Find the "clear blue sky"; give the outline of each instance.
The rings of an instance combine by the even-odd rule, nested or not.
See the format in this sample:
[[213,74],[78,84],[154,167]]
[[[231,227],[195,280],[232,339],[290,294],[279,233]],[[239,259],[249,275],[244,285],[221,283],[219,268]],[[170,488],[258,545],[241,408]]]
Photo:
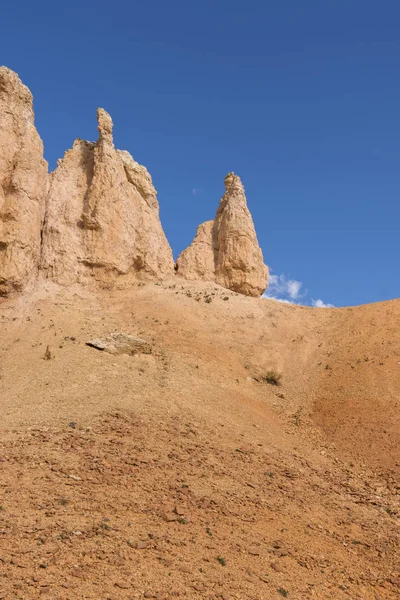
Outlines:
[[[116,146],[125,149],[150,170],[159,193],[162,222],[176,256],[190,242],[199,223],[213,217],[222,194],[224,174],[233,170],[242,177],[264,255],[276,278],[282,274],[303,284],[295,299],[307,303],[316,298],[340,306],[400,297],[399,257],[400,238],[400,0],[168,0],[139,1],[127,0],[71,0],[62,3],[48,0],[21,0],[1,3],[0,62],[15,70],[34,93],[37,126],[45,144],[45,153],[52,169],[76,136],[91,140],[97,137],[95,111],[98,105],[107,109],[113,116]],[[281,278],[273,291],[285,295],[286,280]]]

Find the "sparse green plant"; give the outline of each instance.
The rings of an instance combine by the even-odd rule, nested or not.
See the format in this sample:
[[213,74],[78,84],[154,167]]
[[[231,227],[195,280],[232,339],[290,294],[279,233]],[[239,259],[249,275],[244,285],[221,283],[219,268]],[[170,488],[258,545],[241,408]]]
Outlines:
[[262,377],[263,380],[271,385],[273,385],[277,386],[281,385],[282,374],[276,371],[272,370],[270,370],[265,373]]
[[217,560],[222,566],[226,566],[226,561],[223,557],[219,556],[217,556]]
[[285,588],[279,587],[277,591],[284,597],[288,597],[288,592]]
[[187,524],[188,522],[185,518],[181,517],[178,520],[179,523],[182,524]]
[[213,535],[209,527],[206,527],[206,532],[211,538]]

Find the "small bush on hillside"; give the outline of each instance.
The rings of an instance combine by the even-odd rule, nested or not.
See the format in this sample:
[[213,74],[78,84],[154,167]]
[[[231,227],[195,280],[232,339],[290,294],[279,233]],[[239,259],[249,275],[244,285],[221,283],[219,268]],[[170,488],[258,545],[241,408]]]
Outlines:
[[263,380],[269,384],[279,386],[282,378],[282,374],[272,370],[271,371],[267,371],[262,377]]

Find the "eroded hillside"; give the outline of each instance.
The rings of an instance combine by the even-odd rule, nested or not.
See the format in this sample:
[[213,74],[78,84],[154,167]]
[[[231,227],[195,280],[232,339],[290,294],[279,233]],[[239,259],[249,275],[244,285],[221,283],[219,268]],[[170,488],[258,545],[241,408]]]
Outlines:
[[[400,344],[396,332],[400,309],[399,301],[346,309],[314,309],[245,297],[211,284],[191,284],[173,279],[163,283],[138,284],[132,290],[91,293],[78,287],[67,290],[43,283],[33,295],[5,301],[0,305],[1,346],[0,381],[2,416],[0,526],[1,561],[0,588],[5,598],[78,598],[269,598],[396,599],[399,595],[399,441]],[[88,340],[115,331],[137,335],[152,344],[152,354],[112,355],[85,345]],[[283,374],[280,387],[269,384],[263,378],[269,370]]]

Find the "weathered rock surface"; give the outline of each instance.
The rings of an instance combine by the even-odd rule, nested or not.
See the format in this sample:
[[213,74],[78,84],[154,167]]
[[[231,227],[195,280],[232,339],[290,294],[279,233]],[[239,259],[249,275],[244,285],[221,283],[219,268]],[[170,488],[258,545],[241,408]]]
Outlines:
[[104,110],[97,109],[99,140],[93,144],[77,139],[71,150],[67,151],[51,177],[43,237],[42,268],[48,278],[65,285],[77,282],[84,282],[91,278],[106,286],[121,282],[129,283],[139,275],[160,278],[173,273],[173,260],[171,250],[160,223],[157,196],[148,171],[142,166],[135,162],[128,152],[116,150],[113,143],[111,116]]
[[103,337],[90,340],[85,344],[89,346],[112,354],[124,354],[133,355],[141,353],[142,354],[152,354],[152,346],[146,341],[134,335],[121,333],[110,333]]
[[176,266],[177,273],[187,279],[209,281],[214,281],[220,285],[236,292],[251,296],[260,296],[266,288],[268,283],[268,269],[263,260],[263,256],[257,238],[252,217],[248,209],[243,185],[239,177],[233,173],[229,173],[225,179],[225,193],[221,200],[214,221],[208,221],[199,226],[195,237],[191,245],[180,254]]
[[213,242],[214,221],[210,220],[203,223],[198,226],[195,237],[190,245],[179,255],[176,266],[177,273],[190,280],[215,281],[215,250]]
[[6,296],[14,291],[21,291],[36,279],[39,265],[41,230],[47,186],[47,164],[43,157],[43,145],[34,124],[33,102],[31,93],[26,86],[22,84],[17,74],[5,67],[0,67],[0,296]]
[[240,178],[231,173],[225,178],[226,190],[214,219],[199,226],[195,239],[174,264],[171,249],[161,226],[157,194],[147,169],[135,161],[127,151],[116,150],[113,141],[113,124],[110,115],[100,107],[97,112],[99,139],[92,143],[78,139],[59,161],[56,170],[49,176],[43,154],[43,145],[35,127],[31,93],[21,82],[18,75],[5,67],[0,67],[0,296],[23,290],[36,281],[39,271],[46,278],[63,285],[95,283],[101,287],[126,286],[139,279],[161,279],[174,275],[174,267],[178,274],[188,279],[215,282],[231,290],[252,296],[258,296],[266,289],[268,276]]

